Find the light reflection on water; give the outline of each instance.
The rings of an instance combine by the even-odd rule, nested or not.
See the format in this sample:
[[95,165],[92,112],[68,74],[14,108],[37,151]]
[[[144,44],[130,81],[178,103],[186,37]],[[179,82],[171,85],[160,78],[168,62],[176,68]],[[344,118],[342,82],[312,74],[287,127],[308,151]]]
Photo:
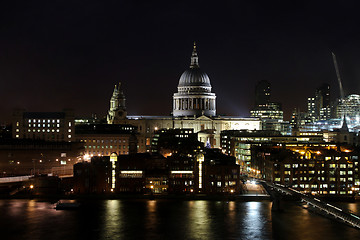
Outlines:
[[[0,200],[0,222],[1,240],[6,239],[104,239],[217,239],[295,239],[307,240],[318,239],[357,239],[360,231],[316,215],[290,203],[284,203],[284,212],[271,212],[271,202],[197,201],[144,200],[119,200],[87,201],[83,202],[83,208],[75,211],[56,211],[53,204],[46,202],[40,202],[32,200]],[[342,204],[354,211],[359,211],[360,203]]]
[[244,203],[245,207],[244,216],[243,215],[242,221],[244,228],[243,227],[243,232],[247,240],[248,239],[262,239],[265,237],[270,237],[265,235],[269,231],[266,231],[266,225],[270,223],[270,217],[269,219],[270,214],[266,214],[266,216],[261,210],[262,206],[262,202],[246,202]]
[[211,220],[212,220],[209,214],[208,210],[209,206],[208,206],[210,202],[206,201],[190,201],[187,210],[189,214],[188,223],[189,221],[189,236],[196,237],[199,239],[208,239],[209,237],[208,235],[210,231],[209,229]]
[[[121,201],[113,200],[109,200],[104,203],[105,204],[105,208],[103,226],[100,230],[101,230],[99,234],[101,239],[105,239],[109,238],[109,239],[113,236],[117,236],[121,239],[123,237],[122,233],[124,232],[123,225],[123,215],[121,212],[121,205]],[[95,231],[97,230],[99,229],[95,229]]]

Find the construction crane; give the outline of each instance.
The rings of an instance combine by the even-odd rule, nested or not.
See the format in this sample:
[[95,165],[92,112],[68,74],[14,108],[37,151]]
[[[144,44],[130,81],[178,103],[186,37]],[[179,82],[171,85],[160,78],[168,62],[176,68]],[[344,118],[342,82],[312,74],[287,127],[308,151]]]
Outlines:
[[340,93],[341,100],[344,100],[344,93],[343,89],[340,75],[338,66],[335,54],[332,52],[331,51],[332,55],[332,56],[335,68],[338,81]]

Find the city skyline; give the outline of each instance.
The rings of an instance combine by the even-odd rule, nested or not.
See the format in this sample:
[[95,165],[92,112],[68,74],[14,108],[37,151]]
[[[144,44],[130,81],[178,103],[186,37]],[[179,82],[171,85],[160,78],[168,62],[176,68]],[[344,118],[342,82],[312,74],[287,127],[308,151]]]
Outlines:
[[340,3],[332,5],[302,4],[295,7],[291,5],[251,4],[238,5],[234,4],[215,5],[196,3],[190,5],[185,2],[177,4],[157,3],[110,3],[106,4],[91,2],[85,6],[75,2],[69,11],[65,3],[26,3],[20,8],[10,2],[1,10],[3,35],[0,41],[0,77],[2,85],[0,92],[4,103],[0,106],[2,114],[0,121],[9,121],[14,108],[24,108],[30,111],[58,111],[64,108],[73,108],[78,116],[89,116],[94,112],[99,117],[105,117],[114,84],[122,82],[129,115],[171,115],[171,100],[181,74],[189,67],[193,40],[197,42],[200,66],[209,76],[213,89],[217,96],[217,112],[224,115],[247,116],[254,105],[255,86],[258,81],[265,79],[272,83],[272,99],[283,104],[285,119],[289,119],[292,110],[296,107],[306,112],[307,98],[313,95],[316,88],[325,82],[330,84],[332,99],[339,96],[335,70],[332,60],[331,51],[336,53],[346,95],[359,92],[358,77],[360,73],[357,68],[360,49],[357,43],[360,34],[354,30],[358,18],[352,5]]

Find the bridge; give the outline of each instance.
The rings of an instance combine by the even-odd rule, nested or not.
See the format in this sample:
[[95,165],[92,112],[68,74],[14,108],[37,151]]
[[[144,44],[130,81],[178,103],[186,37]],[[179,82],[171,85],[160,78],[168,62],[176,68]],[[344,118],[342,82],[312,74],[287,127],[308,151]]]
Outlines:
[[295,200],[301,200],[302,203],[307,205],[309,210],[313,210],[315,212],[319,214],[341,222],[358,229],[360,229],[360,216],[357,215],[348,210],[340,208],[323,200],[321,200],[312,196],[304,194],[296,190],[279,184],[275,184],[263,181],[262,184],[272,197],[274,210],[280,209],[280,201],[282,197],[289,197]]

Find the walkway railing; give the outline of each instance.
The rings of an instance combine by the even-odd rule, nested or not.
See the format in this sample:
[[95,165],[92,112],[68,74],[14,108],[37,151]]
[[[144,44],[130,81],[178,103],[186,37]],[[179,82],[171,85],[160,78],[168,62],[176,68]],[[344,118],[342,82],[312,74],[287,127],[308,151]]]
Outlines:
[[7,183],[18,182],[27,181],[32,177],[34,176],[31,175],[27,175],[29,176],[24,176],[10,177],[0,178],[0,184],[3,183]]
[[294,189],[286,187],[282,185],[278,184],[274,184],[266,182],[266,184],[282,194],[294,196],[300,198],[302,201],[307,203],[311,207],[321,212],[318,212],[332,217],[347,224],[356,228],[360,229],[360,216],[357,215],[349,211],[335,206],[325,201],[302,193]]

